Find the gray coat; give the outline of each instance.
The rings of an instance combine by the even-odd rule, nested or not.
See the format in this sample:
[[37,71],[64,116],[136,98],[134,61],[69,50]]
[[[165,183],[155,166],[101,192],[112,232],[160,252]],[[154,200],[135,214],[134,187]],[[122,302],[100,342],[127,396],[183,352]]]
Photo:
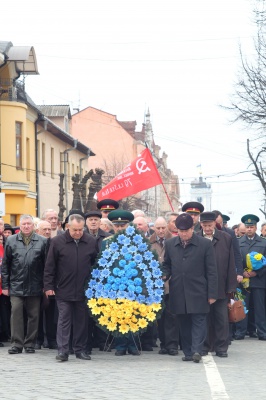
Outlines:
[[209,309],[208,298],[218,299],[218,278],[217,269],[214,251],[211,241],[205,238],[200,237],[193,233],[191,243],[184,249],[181,245],[179,237],[174,237],[165,242],[165,253],[163,265],[163,270],[167,280],[171,276],[169,283],[170,289],[169,295],[171,312],[175,314],[208,313]]

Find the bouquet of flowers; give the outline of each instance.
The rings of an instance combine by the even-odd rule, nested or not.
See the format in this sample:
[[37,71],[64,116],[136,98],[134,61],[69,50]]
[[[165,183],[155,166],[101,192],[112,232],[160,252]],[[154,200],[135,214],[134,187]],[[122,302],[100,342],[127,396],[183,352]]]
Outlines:
[[[249,272],[258,270],[265,266],[266,266],[266,259],[261,253],[255,252],[251,252],[246,255],[246,262],[247,268],[246,266],[245,271]],[[244,288],[248,288],[249,286],[249,278],[243,278],[242,283],[242,284]]]
[[116,234],[105,241],[108,247],[101,252],[98,258],[96,266],[92,271],[92,277],[88,284],[86,295],[89,300],[87,303],[92,315],[100,327],[114,336],[121,336],[130,332],[135,333],[143,332],[147,328],[148,324],[155,321],[162,309],[162,301],[164,293],[164,283],[162,279],[162,274],[156,254],[150,251],[150,246],[148,241],[138,232],[134,226],[129,225],[125,230]]

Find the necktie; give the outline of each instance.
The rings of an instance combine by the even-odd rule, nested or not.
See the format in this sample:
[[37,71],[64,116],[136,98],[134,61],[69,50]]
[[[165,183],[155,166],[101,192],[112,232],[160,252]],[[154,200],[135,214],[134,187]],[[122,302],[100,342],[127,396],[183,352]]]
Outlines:
[[160,238],[159,241],[161,247],[163,248],[164,240],[163,238]]

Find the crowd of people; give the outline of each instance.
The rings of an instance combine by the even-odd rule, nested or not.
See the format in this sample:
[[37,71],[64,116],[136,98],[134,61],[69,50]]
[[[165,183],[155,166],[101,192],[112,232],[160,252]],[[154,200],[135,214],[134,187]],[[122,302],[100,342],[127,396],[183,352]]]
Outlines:
[[[252,252],[266,257],[266,221],[261,224],[261,232],[257,233],[259,218],[252,214],[243,215],[240,223],[231,229],[227,226],[229,218],[217,210],[206,211],[200,202],[189,202],[183,205],[181,213],[170,212],[151,223],[143,211],[137,210],[130,212],[119,208],[119,203],[109,198],[97,203],[97,210],[91,210],[85,214],[80,210],[71,210],[65,221],[60,222],[56,210],[46,209],[40,219],[27,215],[21,215],[19,227],[14,228],[0,219],[0,275],[1,279],[0,294],[0,347],[8,346],[8,354],[32,353],[43,348],[57,349],[57,361],[67,361],[70,353],[82,360],[89,360],[94,347],[110,353],[113,349],[116,356],[131,355],[140,355],[142,351],[154,351],[157,346],[159,355],[177,356],[181,348],[184,354],[182,360],[197,363],[211,351],[219,357],[228,357],[228,349],[233,340],[243,340],[248,336],[266,341],[266,266],[256,271],[247,268],[247,256]],[[90,314],[86,303],[85,290],[98,254],[109,247],[113,235],[126,229],[130,224],[134,225],[157,255],[164,282],[164,307],[159,319],[139,335],[130,333],[115,338],[100,328]],[[241,290],[248,312],[242,321],[233,324],[228,321],[228,305],[237,289]]]

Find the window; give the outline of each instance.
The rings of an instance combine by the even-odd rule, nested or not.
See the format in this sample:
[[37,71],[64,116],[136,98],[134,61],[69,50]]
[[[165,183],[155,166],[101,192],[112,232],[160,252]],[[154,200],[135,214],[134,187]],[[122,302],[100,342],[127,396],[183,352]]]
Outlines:
[[16,122],[16,167],[21,169],[22,167],[22,123],[20,122]]
[[46,175],[45,170],[45,143],[42,143],[42,174],[45,175]]
[[30,139],[28,138],[26,138],[26,177],[27,181],[30,181]]
[[51,148],[51,178],[54,179],[54,148]]

